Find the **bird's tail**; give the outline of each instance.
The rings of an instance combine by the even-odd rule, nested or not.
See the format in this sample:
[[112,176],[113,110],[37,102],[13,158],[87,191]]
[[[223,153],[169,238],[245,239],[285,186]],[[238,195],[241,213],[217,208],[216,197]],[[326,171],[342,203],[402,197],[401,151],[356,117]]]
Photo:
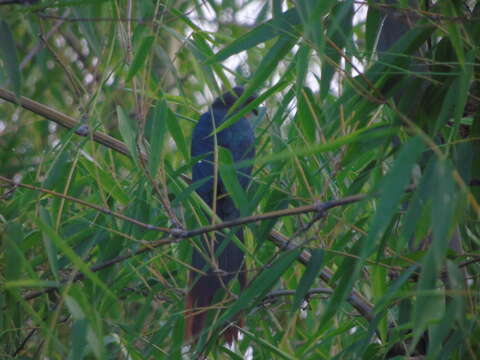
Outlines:
[[[237,275],[242,289],[246,286],[247,279],[245,271],[242,271],[244,267],[244,252],[235,244],[233,240],[224,234],[218,233],[216,236],[216,243],[214,247],[216,253],[216,259],[219,271],[212,271],[211,266],[211,262],[205,260],[205,254],[209,253],[203,246],[204,252],[202,255],[198,250],[194,249],[192,259],[192,267],[200,271],[191,270],[189,276],[189,281],[190,289],[187,295],[185,314],[185,339],[190,342],[195,341],[206,327],[207,316],[209,315],[209,311],[215,308],[214,298],[216,293],[227,288],[229,282]],[[223,332],[223,337],[228,343],[232,343],[238,337],[238,328],[235,326],[227,326]],[[243,231],[240,229],[236,232],[236,236],[243,242]],[[242,326],[242,319],[237,318],[236,322],[238,326]]]

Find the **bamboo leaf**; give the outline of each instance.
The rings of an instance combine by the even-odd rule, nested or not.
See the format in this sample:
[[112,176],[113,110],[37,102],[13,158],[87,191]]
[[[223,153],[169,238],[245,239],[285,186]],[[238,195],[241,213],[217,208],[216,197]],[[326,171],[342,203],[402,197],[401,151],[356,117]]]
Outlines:
[[225,313],[218,322],[218,325],[229,319],[241,311],[248,308],[254,304],[256,300],[261,299],[274,285],[282,275],[298,257],[301,252],[300,248],[291,251],[285,252],[270,266],[263,270],[242,293],[238,299]]
[[12,33],[8,24],[4,21],[0,19],[0,34],[2,34],[0,37],[0,54],[5,66],[5,70],[9,77],[14,91],[18,99],[21,94],[21,75],[20,70],[15,43]]
[[143,38],[138,50],[135,54],[128,72],[126,79],[127,82],[130,81],[143,66],[147,58],[149,53],[151,52],[151,48],[154,42],[155,38],[154,36],[147,36]]
[[178,148],[182,154],[185,160],[188,160],[189,156],[189,152],[187,147],[187,143],[183,132],[178,122],[178,120],[172,112],[172,111],[167,108],[166,118],[167,126]]
[[136,143],[136,132],[131,121],[121,107],[117,105],[117,114],[119,130],[127,146],[132,157],[134,160],[138,159],[138,153]]
[[455,213],[456,192],[449,164],[444,161],[437,161],[436,163],[432,196],[433,201],[432,212],[432,240],[427,254],[422,263],[422,269],[417,288],[417,301],[415,305],[415,318],[414,344],[418,340],[428,324],[441,318],[442,314],[439,309],[442,305],[442,296],[433,293],[436,288],[436,282],[440,271],[446,259],[445,259],[451,232],[452,231]]
[[[256,27],[251,31],[240,37],[223,49],[207,60],[207,64],[211,64],[216,62],[220,62],[237,53],[250,49],[257,45],[273,38],[282,33],[288,32],[293,27],[299,24],[300,20],[296,9],[292,8],[283,13],[278,17]],[[285,36],[287,39],[289,36]]]
[[292,313],[300,307],[312,285],[316,279],[322,267],[323,263],[324,251],[321,249],[315,249],[311,251],[311,256],[310,260],[307,265],[306,269],[299,283],[292,302],[292,306],[290,312]]
[[[51,270],[54,276],[56,281],[59,282],[60,280],[59,272],[58,257],[57,253],[58,253],[55,243],[52,239],[46,232],[42,232],[43,241],[49,262]],[[43,207],[41,207],[39,213],[40,217],[42,221],[50,226],[52,226],[50,215],[47,210]]]
[[234,163],[233,157],[231,153],[228,149],[221,147],[218,148],[219,160],[219,170],[223,184],[225,185],[228,192],[228,196],[231,196],[237,208],[240,209],[240,213],[245,217],[248,213],[249,205],[249,201],[246,195],[244,190],[240,184],[237,172],[233,165]]
[[[367,256],[371,255],[390,222],[397,209],[398,204],[403,196],[406,187],[410,181],[411,170],[422,152],[424,148],[422,140],[418,137],[414,137],[407,143],[402,148],[392,168],[384,178],[380,185],[380,189],[379,194],[380,200],[367,236],[362,242],[355,245],[352,253],[359,257],[360,260],[346,259],[341,266],[341,279],[322,317],[322,323],[326,323],[337,311],[350,292],[354,282],[360,271]],[[378,248],[378,253],[382,250]]]
[[[254,109],[266,99],[276,93],[280,91],[290,84],[286,82],[279,82],[263,93],[254,100],[247,105],[243,107],[237,112],[230,116],[219,126],[211,133],[213,134],[218,133],[224,129],[230,126],[244,116],[249,113]],[[248,96],[245,98],[246,91],[236,102],[236,104],[240,104],[253,93],[253,89]]]
[[96,285],[104,291],[106,295],[110,296],[112,299],[116,299],[116,297],[103,281],[100,280],[97,275],[90,270],[88,266],[64,241],[52,228],[41,219],[37,218],[38,219],[34,219],[35,224],[39,227],[41,231],[47,235],[52,241],[58,249],[60,251],[89,279]]
[[166,101],[162,99],[156,105],[152,110],[152,115],[149,119],[151,124],[150,143],[149,155],[148,160],[149,158],[150,173],[155,177],[159,168],[160,164],[163,154],[163,150],[164,140],[167,129],[167,119],[169,110]]

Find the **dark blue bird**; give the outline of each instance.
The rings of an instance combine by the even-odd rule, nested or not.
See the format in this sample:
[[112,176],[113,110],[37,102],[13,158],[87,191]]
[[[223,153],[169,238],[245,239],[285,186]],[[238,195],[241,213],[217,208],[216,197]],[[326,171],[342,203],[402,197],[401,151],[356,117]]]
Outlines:
[[[186,307],[186,339],[191,340],[196,338],[204,328],[207,314],[205,308],[211,306],[216,292],[227,287],[229,281],[238,275],[241,288],[246,286],[246,274],[244,270],[244,254],[231,238],[221,233],[216,233],[214,238],[209,236],[208,240],[203,236],[199,250],[194,247],[191,264],[193,268],[203,271],[206,275],[199,275],[198,271],[190,271],[190,290],[187,296]],[[234,87],[231,92],[227,92],[215,100],[210,110],[202,115],[192,134],[191,153],[192,158],[197,156],[204,155],[193,167],[192,174],[192,179],[194,183],[202,180],[206,181],[195,190],[209,207],[216,209],[216,213],[222,221],[231,220],[239,216],[239,211],[228,194],[219,174],[217,178],[217,193],[214,197],[214,170],[215,135],[211,133],[227,119],[229,109],[243,93],[243,87]],[[247,118],[242,118],[232,125],[221,131],[216,136],[217,146],[226,148],[231,152],[234,162],[252,159],[255,155],[254,142],[254,132]],[[247,166],[237,169],[237,179],[245,190],[250,182],[251,166]],[[230,327],[224,333],[226,341],[231,342],[237,335],[237,329]],[[239,228],[235,233],[239,240],[243,242],[243,231]],[[238,109],[254,100],[253,95],[243,104]],[[213,263],[218,266],[218,270],[212,267]],[[214,247],[207,244],[212,243],[215,238]]]

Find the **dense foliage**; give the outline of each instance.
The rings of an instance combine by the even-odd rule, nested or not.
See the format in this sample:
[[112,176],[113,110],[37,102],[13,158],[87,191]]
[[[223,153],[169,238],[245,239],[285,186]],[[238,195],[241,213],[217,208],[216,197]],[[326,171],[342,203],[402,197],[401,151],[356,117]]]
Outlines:
[[[0,234],[2,240],[0,258],[0,359],[162,359],[196,358],[200,350],[212,358],[373,359],[426,355],[431,359],[480,358],[480,265],[480,66],[480,5],[474,0],[409,1],[349,0],[250,1],[68,0],[0,1]],[[220,151],[218,169],[245,222],[245,250],[250,286],[239,294],[237,285],[209,330],[216,334],[221,323],[241,312],[246,320],[239,343],[228,348],[217,335],[190,348],[183,343],[184,301],[192,243],[208,230],[207,210],[190,180],[193,161],[188,150],[192,128],[214,97],[235,84],[244,85],[247,97],[256,91],[259,114],[254,120],[257,150],[251,185],[245,193],[235,180],[230,154]]]

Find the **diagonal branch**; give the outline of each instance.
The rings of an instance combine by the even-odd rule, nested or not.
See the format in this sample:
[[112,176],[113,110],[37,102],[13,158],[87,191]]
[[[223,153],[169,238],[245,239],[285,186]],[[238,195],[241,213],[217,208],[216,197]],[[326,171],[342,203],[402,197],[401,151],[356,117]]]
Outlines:
[[[124,143],[106,134],[96,131],[92,132],[79,129],[82,124],[78,121],[71,117],[54,109],[23,96],[18,99],[13,92],[0,88],[0,98],[1,98],[14,104],[17,104],[34,113],[44,117],[68,129],[78,129],[75,134],[82,136],[91,135],[94,141],[95,141],[126,156],[131,157],[128,149]],[[143,153],[142,156],[146,156]]]
[[[234,227],[271,219],[276,219],[281,217],[299,215],[309,213],[318,213],[323,214],[333,208],[346,205],[364,200],[376,194],[358,194],[335,200],[324,202],[314,202],[313,204],[273,211],[265,213],[237,218],[236,219],[202,227],[191,230],[185,230],[177,228],[167,228],[145,223],[122,214],[65,194],[60,193],[32,185],[18,182],[0,175],[0,181],[8,183],[15,187],[20,187],[41,192],[72,201],[84,206],[94,209],[98,211],[118,218],[127,221],[145,229],[163,232],[167,233],[177,238],[190,238],[195,236],[225,229],[229,229]],[[414,187],[410,187],[405,191],[411,191]]]

